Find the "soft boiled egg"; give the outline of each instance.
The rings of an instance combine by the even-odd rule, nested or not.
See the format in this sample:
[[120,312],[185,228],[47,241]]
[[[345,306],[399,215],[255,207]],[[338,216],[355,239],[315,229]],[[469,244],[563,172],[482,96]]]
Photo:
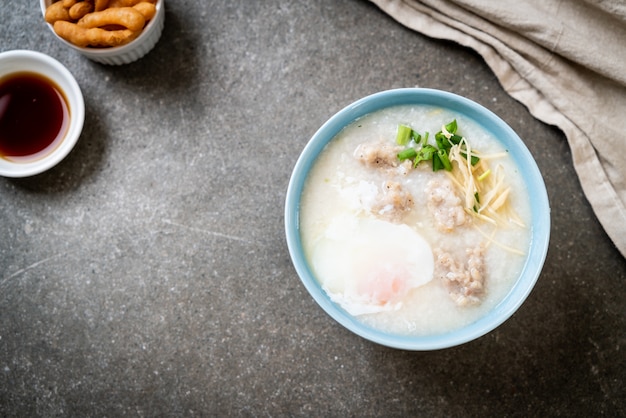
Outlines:
[[328,226],[312,248],[310,260],[313,271],[324,289],[334,302],[338,303],[352,315],[358,315],[399,309],[408,293],[432,280],[434,267],[433,255],[430,246],[419,233],[407,225],[392,223],[384,220],[371,218],[360,218],[346,215],[336,217]]

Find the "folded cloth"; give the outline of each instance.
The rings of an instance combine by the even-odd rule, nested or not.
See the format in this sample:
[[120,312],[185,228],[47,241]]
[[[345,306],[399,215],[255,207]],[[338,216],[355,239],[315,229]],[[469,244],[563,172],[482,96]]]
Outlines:
[[370,0],[401,24],[430,37],[455,41],[478,52],[495,73],[506,92],[526,106],[534,117],[546,123],[557,126],[564,132],[572,152],[573,163],[583,190],[601,224],[620,252],[626,258],[626,70],[626,2],[622,0],[501,0],[495,1],[473,0]]

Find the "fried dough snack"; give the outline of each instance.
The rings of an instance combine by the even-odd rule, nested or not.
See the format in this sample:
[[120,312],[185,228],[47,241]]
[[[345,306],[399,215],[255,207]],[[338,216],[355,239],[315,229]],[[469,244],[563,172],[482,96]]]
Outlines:
[[101,11],[105,10],[108,6],[109,2],[109,0],[95,0],[95,6],[94,4],[95,10],[96,11]]
[[78,21],[77,25],[84,28],[100,28],[114,25],[121,26],[131,31],[140,31],[145,26],[145,20],[142,14],[134,8],[123,7],[121,8],[113,8],[87,14]]
[[59,1],[54,3],[47,7],[45,15],[45,19],[48,23],[52,24],[59,20],[69,21],[71,19],[69,13],[69,8],[66,8],[63,1]]
[[45,14],[45,20],[52,25],[56,34],[67,41],[79,47],[111,47],[124,45],[138,37],[149,21],[153,19],[156,13],[156,0],[58,0],[47,7]]
[[77,46],[82,47],[92,46],[93,47],[111,47],[123,45],[131,41],[137,37],[140,32],[126,29],[116,30],[107,30],[99,28],[86,28],[70,22],[60,20],[54,23],[53,27],[55,31],[59,36]]
[[94,6],[91,2],[83,1],[73,4],[69,9],[69,17],[73,20],[78,20],[90,13],[94,11]]
[[156,6],[153,4],[145,1],[141,1],[136,4],[137,5],[132,6],[133,8],[141,13],[146,21],[146,22],[152,19],[153,19],[156,14]]
[[[149,1],[145,0],[110,0],[109,7],[133,7],[142,2],[147,2]],[[155,1],[153,2],[149,2],[150,3],[155,3]]]

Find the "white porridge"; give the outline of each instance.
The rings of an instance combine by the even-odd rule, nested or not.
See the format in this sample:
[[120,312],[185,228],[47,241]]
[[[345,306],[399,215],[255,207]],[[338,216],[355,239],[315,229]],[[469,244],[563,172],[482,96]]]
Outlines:
[[[301,237],[306,258],[318,282],[334,301],[365,324],[384,331],[404,335],[433,335],[453,330],[475,321],[498,304],[512,287],[523,267],[530,243],[530,214],[529,197],[519,171],[503,146],[479,125],[463,116],[430,106],[397,106],[364,116],[346,128],[330,142],[316,160],[303,189],[300,212]],[[445,135],[445,146],[435,140],[436,132]],[[409,137],[397,133],[408,126]],[[433,172],[433,163],[442,168]]]

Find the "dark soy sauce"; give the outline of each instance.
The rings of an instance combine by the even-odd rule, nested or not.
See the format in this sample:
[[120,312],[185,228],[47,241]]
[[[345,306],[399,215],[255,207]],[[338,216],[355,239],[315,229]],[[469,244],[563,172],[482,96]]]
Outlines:
[[69,111],[66,99],[60,88],[52,81],[38,74],[27,72],[18,72],[6,76],[0,79],[0,158],[16,161],[30,161],[44,156],[54,149],[61,141],[65,135],[69,125]]

